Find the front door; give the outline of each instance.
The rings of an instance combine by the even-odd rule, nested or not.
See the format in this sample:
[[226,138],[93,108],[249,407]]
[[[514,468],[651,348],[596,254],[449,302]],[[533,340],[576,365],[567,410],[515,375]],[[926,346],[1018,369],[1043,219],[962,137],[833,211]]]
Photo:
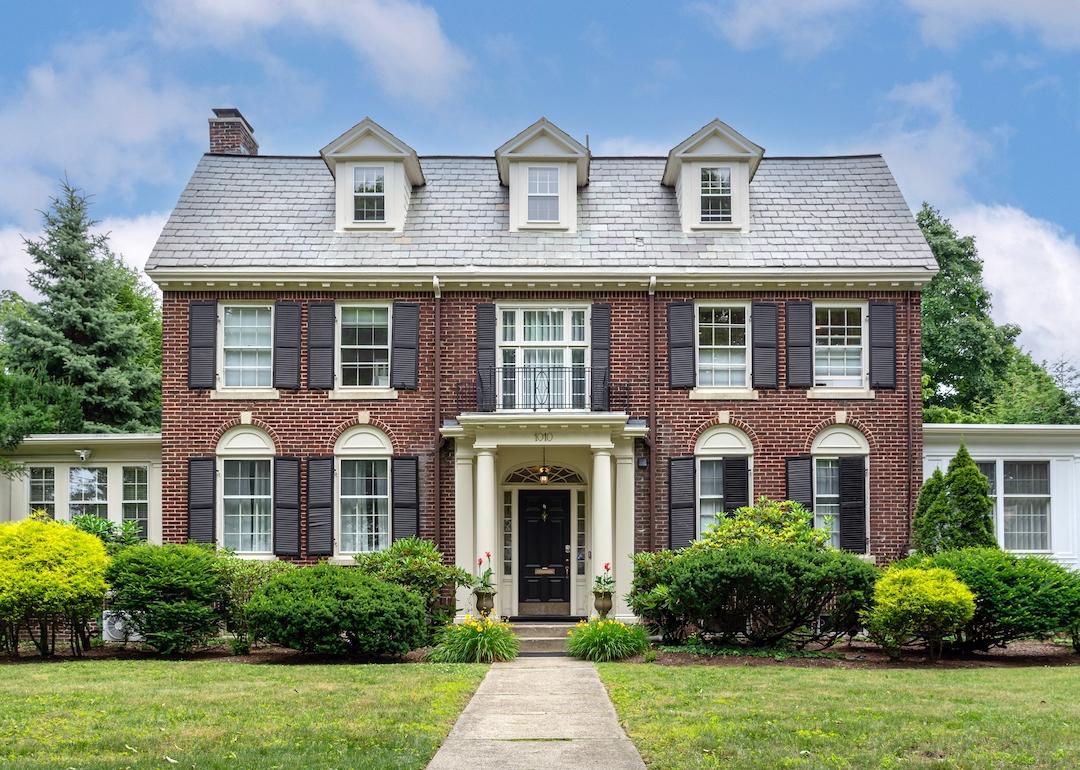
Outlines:
[[570,490],[544,490],[519,490],[519,615],[570,615],[570,583],[569,574],[570,552]]

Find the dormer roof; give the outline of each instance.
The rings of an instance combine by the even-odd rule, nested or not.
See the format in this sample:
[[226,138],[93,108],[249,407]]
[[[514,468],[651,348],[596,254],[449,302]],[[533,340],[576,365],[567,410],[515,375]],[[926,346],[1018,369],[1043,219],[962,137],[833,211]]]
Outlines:
[[690,157],[696,160],[725,161],[744,161],[749,163],[749,179],[753,179],[765,150],[717,118],[706,125],[672,149],[668,154],[661,183],[667,186],[674,186],[679,176],[679,171],[683,160]]
[[511,161],[518,160],[558,162],[575,162],[577,169],[577,184],[580,188],[588,183],[591,154],[589,149],[546,118],[541,118],[495,150],[495,157],[500,183],[505,186],[509,184],[509,165]]
[[421,186],[426,183],[417,154],[411,147],[382,127],[369,117],[365,118],[332,141],[320,150],[320,154],[332,174],[336,177],[336,164],[341,161],[376,160],[399,161],[403,162],[406,175],[412,186]]

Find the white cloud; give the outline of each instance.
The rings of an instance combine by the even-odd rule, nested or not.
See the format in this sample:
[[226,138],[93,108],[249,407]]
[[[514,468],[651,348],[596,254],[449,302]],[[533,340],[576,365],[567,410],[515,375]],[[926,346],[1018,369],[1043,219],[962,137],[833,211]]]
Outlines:
[[[119,217],[106,218],[96,226],[95,231],[109,236],[110,248],[129,265],[141,271],[168,217],[167,213],[153,212],[129,218]],[[10,226],[0,228],[0,288],[11,289],[28,298],[37,298],[36,293],[31,290],[27,281],[28,273],[33,267],[33,262],[25,249],[24,236],[31,239],[39,237],[40,231],[28,231]]]
[[648,140],[630,136],[623,136],[599,139],[591,149],[595,155],[608,156],[666,156],[670,150],[677,142],[667,143]]
[[714,0],[695,3],[692,7],[710,23],[716,33],[739,48],[747,49],[767,43],[778,42],[791,54],[810,55],[818,53],[832,45],[848,27],[852,12],[864,5],[865,0]]
[[954,47],[962,38],[981,26],[1004,26],[1017,33],[1034,33],[1045,46],[1061,49],[1074,49],[1080,47],[1080,4],[1075,0],[904,0],[905,4],[919,15],[922,34],[927,42],[944,47]]
[[972,205],[951,213],[950,218],[959,233],[975,235],[979,253],[985,263],[984,272],[986,283],[994,295],[993,314],[998,321],[1016,323],[1024,330],[1019,341],[1038,359],[1055,360],[1063,354],[1075,362],[1080,362],[1080,342],[1070,310],[1075,304],[1075,287],[1080,284],[1080,247],[1075,236],[1053,223],[1033,216],[1015,207],[999,205]]
[[445,101],[458,91],[470,66],[466,55],[449,40],[442,29],[438,13],[432,8],[416,0],[152,0],[152,10],[159,22],[157,37],[162,42],[178,45],[201,45],[209,43],[239,55],[249,54],[267,60],[266,45],[257,35],[275,28],[293,29],[303,27],[325,36],[342,40],[359,56],[365,68],[372,70],[384,91],[403,100],[437,104]]
[[61,48],[46,62],[31,68],[8,100],[0,104],[0,222],[32,227],[38,220],[34,210],[44,208],[50,195],[55,193],[57,178],[66,173],[73,182],[96,194],[115,192],[131,197],[140,185],[172,183],[177,147],[204,142],[205,124],[195,117],[204,114],[210,98],[204,93],[179,83],[155,77],[139,58],[124,54],[121,40],[108,40]]

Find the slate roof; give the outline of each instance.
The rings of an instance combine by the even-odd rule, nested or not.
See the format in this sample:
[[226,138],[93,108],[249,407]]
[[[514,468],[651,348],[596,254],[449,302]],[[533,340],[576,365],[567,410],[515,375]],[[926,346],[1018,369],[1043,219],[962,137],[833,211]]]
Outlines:
[[579,189],[577,233],[509,232],[507,188],[499,185],[494,158],[430,156],[420,158],[428,184],[414,190],[403,233],[335,232],[334,181],[321,158],[207,155],[203,156],[154,247],[146,268],[244,267],[419,269],[566,267],[688,271],[724,268],[872,269],[936,269],[934,259],[885,161],[879,156],[763,159],[750,187],[750,229],[745,233],[717,232],[686,234],[681,231],[675,191],[660,184],[665,158],[593,158],[589,186]]

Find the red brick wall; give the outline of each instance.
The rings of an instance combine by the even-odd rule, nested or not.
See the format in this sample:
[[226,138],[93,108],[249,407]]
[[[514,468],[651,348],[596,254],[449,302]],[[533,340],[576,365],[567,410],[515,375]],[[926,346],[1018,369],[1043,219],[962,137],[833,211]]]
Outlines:
[[[278,452],[303,457],[331,452],[336,438],[364,410],[390,436],[395,453],[421,456],[421,535],[438,538],[448,556],[453,552],[453,460],[449,447],[440,452],[434,412],[434,300],[431,295],[396,295],[365,293],[167,292],[164,298],[163,450],[163,535],[166,541],[186,538],[186,461],[189,456],[213,454],[218,437],[246,411],[276,439]],[[807,400],[805,390],[761,391],[757,401],[690,401],[687,392],[667,389],[666,303],[689,295],[672,293],[657,294],[655,308],[657,426],[650,437],[653,447],[649,460],[655,473],[654,506],[649,511],[649,469],[638,468],[636,549],[665,547],[668,541],[666,472],[668,457],[692,454],[696,437],[724,411],[753,438],[755,452],[753,494],[784,497],[784,458],[807,452],[814,435],[842,409],[866,435],[871,447],[870,545],[872,554],[889,559],[902,554],[908,541],[911,504],[921,476],[921,436],[919,296],[916,292],[804,293],[697,293],[696,298],[760,299],[780,302],[780,346],[783,351],[784,300],[805,298],[884,299],[898,302],[897,390],[878,390],[874,401]],[[307,301],[381,298],[421,302],[421,333],[419,390],[400,392],[397,401],[332,401],[324,391],[307,391],[305,370],[300,391],[282,391],[278,401],[211,401],[207,392],[187,389],[187,304],[190,299],[270,298],[304,302],[305,351]],[[642,293],[509,293],[447,293],[442,300],[442,418],[455,417],[462,392],[471,393],[475,377],[474,308],[478,302],[522,299],[585,300],[612,304],[612,386],[629,385],[631,416],[648,417],[648,297]],[[434,489],[434,462],[440,462],[441,490]],[[779,372],[781,384],[785,376],[783,352]]]

